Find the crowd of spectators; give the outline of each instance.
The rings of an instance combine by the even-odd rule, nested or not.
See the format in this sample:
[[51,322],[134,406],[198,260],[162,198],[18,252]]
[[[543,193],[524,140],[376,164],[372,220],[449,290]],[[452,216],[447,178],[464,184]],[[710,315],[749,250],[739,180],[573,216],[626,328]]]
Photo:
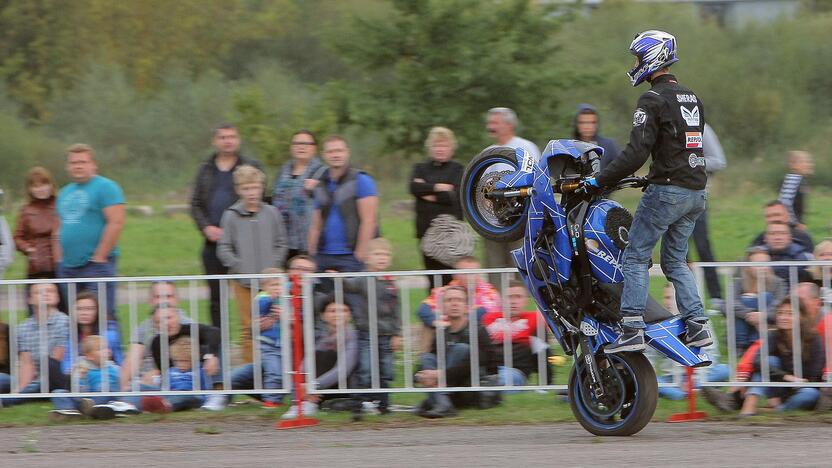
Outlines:
[[[232,390],[250,390],[266,409],[285,405],[284,356],[290,331],[283,328],[288,286],[279,277],[317,272],[374,272],[379,276],[313,280],[315,378],[318,389],[375,389],[391,387],[395,376],[394,354],[402,347],[402,299],[395,279],[381,274],[391,267],[395,249],[379,230],[379,191],[373,177],[352,165],[350,146],[344,137],[332,134],[323,140],[321,162],[315,135],[303,129],[292,136],[289,161],[280,167],[270,188],[260,162],[242,154],[239,131],[232,125],[219,125],[213,132],[214,151],[198,168],[191,200],[191,215],[203,238],[202,260],[205,274],[268,274],[272,278],[229,280],[237,308],[224,314],[221,280],[209,280],[210,326],[180,309],[175,283],[157,282],[150,284],[146,319],[129,332],[127,348],[123,350],[114,281],[99,292],[97,282],[63,284],[35,283],[27,290],[29,317],[17,327],[17,360],[10,359],[8,326],[0,323],[0,392],[33,393],[54,392],[55,418],[87,417],[105,419],[146,411],[165,412],[201,408],[221,411],[230,401],[223,391],[223,363],[232,363],[227,372]],[[536,373],[540,383],[551,383],[550,348],[537,310],[527,310],[529,299],[524,283],[463,272],[430,279],[433,287],[416,312],[419,319],[418,363],[413,382],[425,387],[525,386]],[[117,183],[98,174],[94,149],[78,143],[67,149],[66,170],[72,182],[59,191],[50,173],[42,167],[31,168],[25,179],[28,202],[21,207],[13,237],[0,224],[0,270],[8,263],[3,248],[13,245],[26,256],[28,279],[117,277],[118,241],[125,222],[125,197]],[[823,378],[825,335],[831,320],[820,299],[823,268],[762,266],[741,269],[732,280],[734,297],[726,302],[715,270],[706,273],[711,304],[733,319],[742,378],[760,379],[760,336],[769,337],[771,379],[818,381]],[[764,205],[766,229],[748,245],[747,262],[832,260],[832,241],[826,239],[815,248],[805,224],[807,181],[814,165],[808,152],[791,152],[779,199]],[[464,167],[453,159],[457,140],[450,129],[435,126],[424,141],[428,159],[414,166],[407,184],[415,200],[416,238],[422,240],[432,228],[441,237],[448,223],[462,223],[459,191]],[[741,409],[745,416],[754,413],[763,395],[778,409],[808,408],[823,400],[824,392],[808,389],[774,391],[764,388],[708,394],[722,408]],[[350,411],[356,419],[365,411],[390,412],[389,393],[312,394],[282,415],[312,414],[322,407]],[[454,415],[458,407],[489,407],[500,403],[500,392],[445,392],[433,389],[415,411],[430,419]],[[516,135],[519,120],[510,108],[493,108],[486,114],[486,130],[496,146],[520,148],[539,159],[537,145]],[[604,147],[603,166],[618,155],[616,142],[601,135],[598,110],[582,103],[574,118],[574,138]],[[421,249],[425,269],[480,269],[472,250],[436,255],[436,249]],[[165,390],[217,390],[207,395],[69,398],[59,392],[156,391]],[[510,266],[508,254],[515,245],[485,241],[486,267]],[[803,373],[792,369],[792,328],[801,330]],[[711,257],[706,220],[702,220],[699,256]],[[236,320],[238,333],[234,349],[222,340],[229,335],[231,320]],[[18,362],[16,388],[12,388],[10,362]],[[26,398],[1,399],[3,407],[22,404]],[[800,324],[792,324],[792,307],[800,311]],[[792,290],[798,292],[798,302],[792,305]],[[479,368],[471,368],[474,351]]]

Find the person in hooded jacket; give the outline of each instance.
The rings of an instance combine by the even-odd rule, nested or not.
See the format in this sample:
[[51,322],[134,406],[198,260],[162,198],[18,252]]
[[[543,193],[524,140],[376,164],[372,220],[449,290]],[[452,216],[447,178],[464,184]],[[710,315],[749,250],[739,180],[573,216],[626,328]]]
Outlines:
[[620,149],[615,141],[600,134],[600,117],[596,108],[590,104],[582,103],[577,106],[577,111],[573,122],[574,130],[574,139],[597,145],[602,147],[604,152],[601,158],[601,169],[603,169],[614,159],[620,154]]

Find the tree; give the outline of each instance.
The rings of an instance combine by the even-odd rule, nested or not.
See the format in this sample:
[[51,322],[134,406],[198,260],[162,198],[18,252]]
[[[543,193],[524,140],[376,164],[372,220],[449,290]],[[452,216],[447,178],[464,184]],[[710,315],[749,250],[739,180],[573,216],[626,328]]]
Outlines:
[[358,79],[340,83],[333,89],[342,101],[338,121],[343,125],[353,125],[381,132],[389,150],[405,155],[421,153],[426,132],[436,124],[451,128],[458,136],[461,154],[473,155],[488,143],[484,130],[484,114],[491,107],[502,106],[514,108],[520,116],[523,136],[543,143],[549,135],[557,88],[567,86],[575,80],[574,74],[567,73],[553,60],[559,46],[550,38],[567,15],[555,16],[551,8],[525,0],[393,0],[390,9],[382,15],[368,13],[354,18],[349,29],[331,44],[359,74]]

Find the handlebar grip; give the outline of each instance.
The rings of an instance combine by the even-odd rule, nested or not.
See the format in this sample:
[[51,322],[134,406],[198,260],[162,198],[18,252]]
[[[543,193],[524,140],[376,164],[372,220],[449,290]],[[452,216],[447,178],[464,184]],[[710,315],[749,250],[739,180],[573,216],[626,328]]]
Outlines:
[[558,188],[558,191],[562,193],[566,193],[575,191],[576,190],[581,186],[580,182],[570,182],[566,183],[562,183]]

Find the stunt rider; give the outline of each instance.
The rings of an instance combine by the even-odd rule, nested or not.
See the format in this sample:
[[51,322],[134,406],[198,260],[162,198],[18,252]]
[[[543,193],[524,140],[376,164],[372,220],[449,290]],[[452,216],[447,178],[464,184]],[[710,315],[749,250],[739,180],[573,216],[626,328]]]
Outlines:
[[705,121],[702,102],[691,90],[679,84],[668,68],[677,61],[675,37],[667,32],[648,30],[636,35],[629,48],[637,62],[628,74],[634,87],[647,80],[652,88],[640,96],[633,118],[633,125],[628,146],[594,178],[587,179],[583,184],[598,187],[612,186],[641,167],[652,153],[653,158],[648,176],[649,184],[636,211],[629,233],[629,243],[624,252],[622,269],[624,284],[621,303],[622,333],[616,341],[606,346],[606,353],[645,350],[644,313],[648,296],[649,264],[654,246],[662,237],[661,264],[663,272],[675,287],[677,304],[688,329],[683,339],[688,346],[701,347],[713,343],[693,274],[686,262],[688,240],[693,231],[695,222],[706,207],[706,171],[702,140]]

